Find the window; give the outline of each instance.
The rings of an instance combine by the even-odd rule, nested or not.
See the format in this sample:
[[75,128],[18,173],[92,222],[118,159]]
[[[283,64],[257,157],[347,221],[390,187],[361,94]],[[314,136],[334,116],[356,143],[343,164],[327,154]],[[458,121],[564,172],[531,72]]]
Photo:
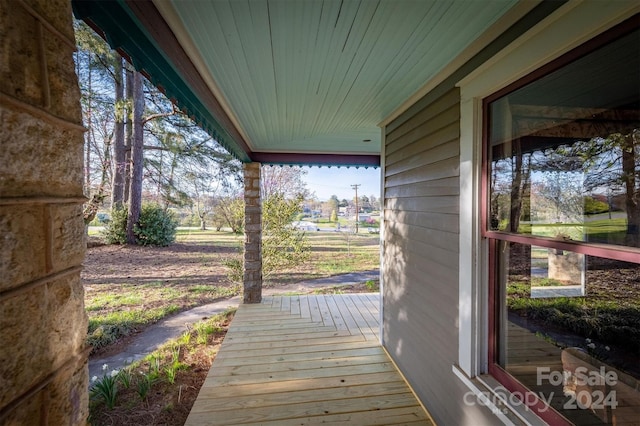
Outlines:
[[640,409],[640,35],[635,18],[557,60],[544,69],[485,100],[485,177],[484,190],[486,207],[484,235],[489,240],[490,330],[489,372],[550,423],[635,425]]

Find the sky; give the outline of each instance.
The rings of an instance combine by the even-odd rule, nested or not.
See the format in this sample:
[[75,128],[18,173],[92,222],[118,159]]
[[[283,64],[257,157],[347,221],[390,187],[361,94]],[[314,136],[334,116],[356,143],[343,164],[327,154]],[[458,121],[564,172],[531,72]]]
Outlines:
[[358,192],[359,196],[364,195],[368,196],[373,195],[378,199],[380,195],[380,179],[381,169],[370,167],[366,169],[363,167],[358,168],[352,167],[348,168],[344,167],[303,167],[307,174],[302,178],[306,181],[308,189],[312,192],[314,192],[319,201],[325,201],[335,194],[340,200],[345,199],[352,199],[355,195],[355,191],[351,186],[359,183]]

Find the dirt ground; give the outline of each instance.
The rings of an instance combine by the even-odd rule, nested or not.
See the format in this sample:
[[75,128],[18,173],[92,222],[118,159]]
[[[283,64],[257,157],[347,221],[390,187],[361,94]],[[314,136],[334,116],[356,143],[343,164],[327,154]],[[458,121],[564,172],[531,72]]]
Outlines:
[[102,245],[94,241],[87,252],[82,275],[82,279],[85,285],[111,283],[109,284],[132,283],[139,284],[149,282],[179,283],[184,282],[190,285],[201,284],[232,285],[226,278],[226,269],[221,260],[238,253],[233,248],[216,245],[200,245],[181,243],[176,243],[166,247],[149,247],[114,245]]
[[[186,292],[189,286],[208,284],[231,289],[236,286],[227,279],[224,260],[238,255],[237,248],[211,244],[176,243],[168,247],[145,247],[110,245],[102,245],[93,238],[87,252],[82,277],[86,293],[125,291],[126,286],[145,284],[161,284]],[[144,401],[140,399],[134,385],[129,389],[119,389],[118,394],[119,403],[112,409],[108,409],[102,404],[96,405],[91,411],[90,424],[95,425],[166,425],[183,425],[187,417],[210,368],[218,348],[226,332],[225,326],[222,331],[216,333],[207,346],[183,359],[190,367],[178,372],[173,386],[165,382],[156,383]],[[133,334],[122,338],[115,343],[95,352],[91,357],[103,357],[117,352],[145,328],[141,327]],[[372,291],[362,283],[342,287],[338,290],[329,286],[325,289],[314,289],[316,293]],[[204,294],[200,299],[171,300],[182,310],[213,301]],[[275,286],[284,291],[293,290],[297,287],[289,283],[296,279],[292,277]],[[145,306],[153,306],[155,302],[145,301]],[[307,276],[294,271],[291,276]],[[274,284],[270,283],[267,287],[273,288]],[[304,265],[297,268],[305,269]]]

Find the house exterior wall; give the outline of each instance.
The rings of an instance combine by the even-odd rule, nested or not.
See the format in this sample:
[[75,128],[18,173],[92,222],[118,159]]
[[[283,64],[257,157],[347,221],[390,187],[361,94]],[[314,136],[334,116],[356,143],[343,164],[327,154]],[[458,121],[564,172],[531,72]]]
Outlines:
[[[384,227],[382,284],[383,292],[383,344],[437,424],[475,425],[507,423],[542,424],[541,418],[521,407],[494,405],[495,395],[508,396],[498,382],[487,374],[487,358],[488,262],[486,256],[486,242],[480,236],[482,117],[482,99],[624,20],[638,12],[638,6],[632,3],[569,2],[554,9],[541,9],[555,4],[545,1],[541,6],[500,36],[485,49],[385,127],[383,133],[386,142],[383,151]],[[488,396],[488,403],[495,411],[481,405],[475,395]]]
[[39,425],[86,424],[88,409],[88,381],[86,339],[87,322],[80,273],[86,245],[84,238],[82,174],[83,128],[81,124],[80,97],[72,54],[75,48],[70,3],[66,0],[0,0],[0,197],[0,425]]
[[383,339],[384,345],[438,424],[488,424],[496,422],[489,411],[475,405],[466,406],[462,402],[467,389],[453,374],[452,367],[458,360],[458,273],[460,266],[458,261],[459,221],[459,180],[460,94],[458,89],[452,86],[441,95],[437,95],[420,110],[403,115],[386,127],[385,133],[384,178],[384,229],[383,312],[384,318]]

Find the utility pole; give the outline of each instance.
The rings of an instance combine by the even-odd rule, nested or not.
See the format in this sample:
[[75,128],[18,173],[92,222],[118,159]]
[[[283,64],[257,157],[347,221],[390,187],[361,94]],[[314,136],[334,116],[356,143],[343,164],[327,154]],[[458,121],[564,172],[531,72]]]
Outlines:
[[350,186],[355,190],[355,211],[356,209],[355,216],[355,231],[356,235],[358,233],[359,219],[358,191],[358,187],[362,185],[360,184],[354,184]]

